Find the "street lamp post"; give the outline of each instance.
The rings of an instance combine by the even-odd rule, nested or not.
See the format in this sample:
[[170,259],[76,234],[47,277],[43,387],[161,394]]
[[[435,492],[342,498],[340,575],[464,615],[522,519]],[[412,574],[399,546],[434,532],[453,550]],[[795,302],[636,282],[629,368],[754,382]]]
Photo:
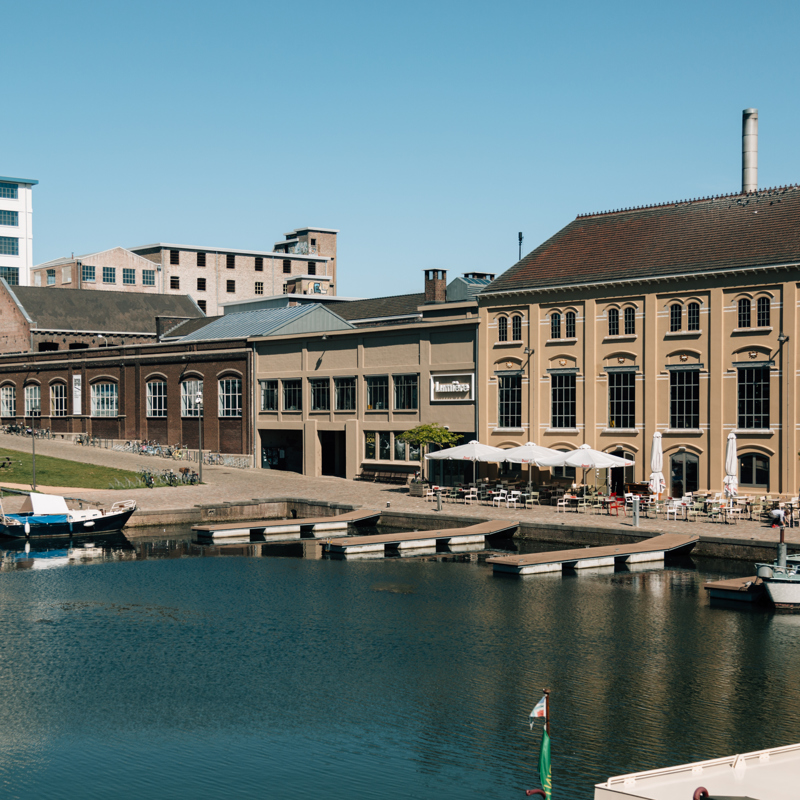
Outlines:
[[203,471],[203,452],[202,433],[203,411],[203,398],[202,394],[199,390],[195,397],[195,403],[198,410],[198,428],[199,432],[198,461],[198,481],[201,485],[203,481],[202,473]]
[[31,425],[32,447],[32,490],[36,491],[36,472],[35,449],[35,441],[36,437],[35,433],[36,429],[36,418],[40,413],[39,407],[34,406],[31,410]]

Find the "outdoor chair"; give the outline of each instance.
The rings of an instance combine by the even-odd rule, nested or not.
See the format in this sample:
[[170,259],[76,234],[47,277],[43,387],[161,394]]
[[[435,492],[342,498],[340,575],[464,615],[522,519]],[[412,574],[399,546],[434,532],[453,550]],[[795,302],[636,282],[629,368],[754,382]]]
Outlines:
[[464,504],[471,504],[474,502],[478,502],[478,490],[474,487],[473,487],[463,494],[463,500]]
[[556,510],[557,512],[561,511],[566,512],[568,509],[568,500],[563,496],[556,500]]
[[511,507],[512,502],[515,509],[517,506],[521,501],[520,492],[519,490],[512,490],[508,495],[506,501],[506,506]]
[[492,498],[492,505],[495,506],[495,505],[499,506],[507,501],[507,492],[505,489],[501,489],[496,491]]
[[708,510],[708,521],[719,522],[723,521],[724,517],[720,502],[713,501]]
[[540,505],[539,492],[530,492],[528,496],[525,499],[525,507],[528,508],[534,505]]
[[433,501],[436,496],[436,491],[437,487],[431,485],[427,485],[423,491],[423,498],[427,501]]
[[677,521],[679,512],[682,512],[682,507],[679,501],[672,500],[667,502],[665,510],[665,515],[667,520],[669,520],[671,514],[673,519]]
[[686,508],[686,514],[688,519],[696,519],[700,514],[704,513],[704,503],[701,501],[696,501]]

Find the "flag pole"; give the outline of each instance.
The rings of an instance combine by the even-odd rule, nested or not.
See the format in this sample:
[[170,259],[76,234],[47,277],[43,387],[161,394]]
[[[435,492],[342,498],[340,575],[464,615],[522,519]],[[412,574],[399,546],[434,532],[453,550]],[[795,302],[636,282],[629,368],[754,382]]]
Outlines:
[[548,736],[550,736],[550,723],[549,696],[550,692],[548,689],[544,689],[543,691],[545,698],[545,728],[547,732]]

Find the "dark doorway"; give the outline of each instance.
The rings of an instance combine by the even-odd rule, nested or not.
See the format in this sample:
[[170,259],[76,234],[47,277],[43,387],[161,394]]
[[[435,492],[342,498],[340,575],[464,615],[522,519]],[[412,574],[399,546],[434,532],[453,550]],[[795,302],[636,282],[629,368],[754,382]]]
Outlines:
[[345,477],[345,435],[343,431],[319,431],[318,434],[321,447],[321,475],[340,477]]
[[[633,483],[634,479],[634,467],[630,467],[619,467],[611,469],[611,492],[620,497],[625,493],[625,483]],[[623,458],[633,459],[632,455],[618,448],[613,455]]]
[[299,430],[260,430],[261,456],[260,460],[262,468],[296,472],[303,473],[303,432]]

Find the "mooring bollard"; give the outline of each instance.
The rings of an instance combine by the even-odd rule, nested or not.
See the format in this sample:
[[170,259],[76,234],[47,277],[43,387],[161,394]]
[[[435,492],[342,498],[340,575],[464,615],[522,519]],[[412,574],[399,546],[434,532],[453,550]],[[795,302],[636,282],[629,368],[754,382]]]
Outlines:
[[633,523],[635,527],[639,527],[640,496],[636,495],[633,498]]
[[441,491],[437,491],[437,511],[442,511],[442,502]]

